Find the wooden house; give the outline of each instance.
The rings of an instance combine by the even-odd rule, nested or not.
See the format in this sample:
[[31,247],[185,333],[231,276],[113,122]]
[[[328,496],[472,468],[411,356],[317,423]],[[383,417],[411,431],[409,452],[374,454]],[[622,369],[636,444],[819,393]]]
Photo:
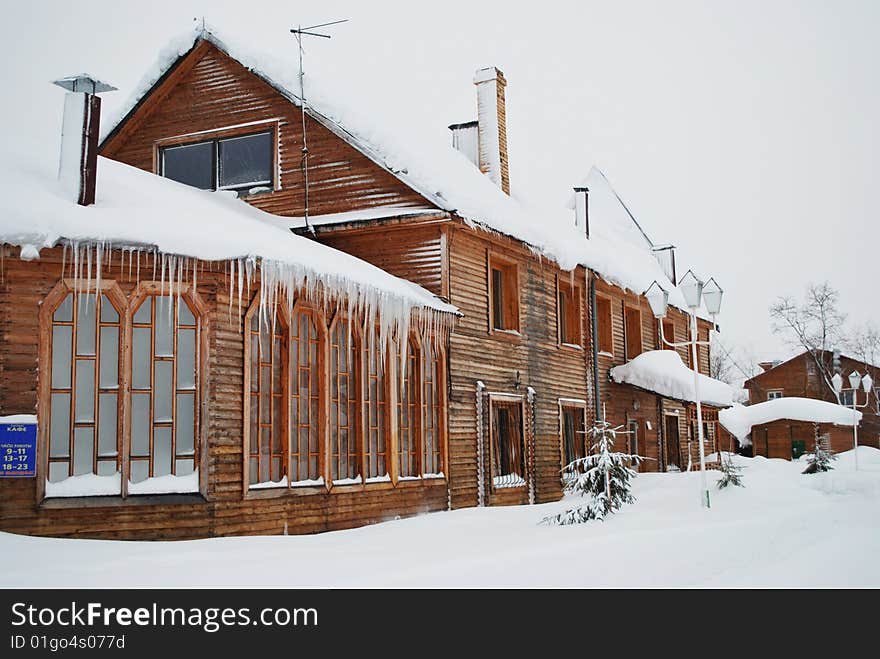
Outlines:
[[[180,183],[210,191],[230,190],[259,212],[220,195],[199,194],[198,228],[193,211],[177,215],[172,199],[162,209],[185,232],[197,232],[209,246],[226,234],[237,236],[232,212],[248,227],[269,224],[297,243],[260,244],[264,252],[187,253],[173,237],[143,255],[130,244],[156,245],[148,226],[101,249],[58,239],[33,262],[27,246],[7,240],[1,297],[5,322],[0,411],[37,415],[41,436],[37,482],[0,482],[0,525],[7,530],[44,534],[139,538],[197,537],[252,533],[301,533],[348,527],[421,512],[469,506],[537,503],[560,498],[562,465],[587,451],[586,430],[606,403],[610,418],[639,425],[631,448],[652,458],[646,470],[684,461],[664,444],[669,418],[682,414],[669,446],[687,446],[687,404],[607,380],[610,367],[659,347],[654,320],[641,293],[656,279],[676,295],[674,283],[649,248],[627,244],[588,225],[586,189],[573,212],[526,208],[510,197],[503,74],[493,67],[476,72],[477,121],[452,126],[454,149],[423,153],[327,101],[303,107],[291,76],[202,30],[166,59],[101,141],[102,168],[130,179],[136,167],[159,199],[182,194]],[[94,445],[92,476],[122,474],[120,489],[67,497],[51,476],[66,457],[53,449],[52,398],[69,391],[52,379],[56,327],[76,327],[78,315],[55,315],[81,288],[82,266],[89,254],[102,280],[87,279],[87,289],[106,291],[108,319],[96,313],[96,332],[115,329],[120,337],[116,454]],[[172,328],[198,338],[198,366],[189,380],[177,374],[180,366],[156,343],[173,317]],[[194,396],[196,443],[174,440],[181,425],[178,397]],[[171,435],[171,470],[160,474],[135,446],[153,447]],[[322,249],[328,272],[312,261],[306,277],[296,258],[306,245]],[[99,434],[101,396],[112,393],[98,380],[91,391],[96,400],[88,429]],[[169,369],[173,376],[170,403],[151,387]],[[68,396],[73,447],[80,426],[75,396]],[[236,208],[212,226],[215,198]],[[670,317],[677,339],[687,332],[683,314],[674,310]],[[177,459],[188,477],[198,485],[178,488]],[[84,359],[72,348],[71,383]],[[68,452],[67,475],[82,475]],[[161,299],[170,281],[178,287],[166,303]],[[596,332],[612,334],[610,352]]]
[[[876,382],[877,366],[841,354],[825,351],[815,356],[805,351],[783,362],[771,362],[762,364],[763,371],[745,382],[744,387],[749,391],[749,404],[753,405],[777,399],[798,397],[851,405],[853,393],[848,384],[848,375],[854,371],[870,375]],[[755,426],[752,433],[752,447],[756,455],[790,458],[804,450],[804,441],[809,452],[813,436],[812,427],[805,429],[803,420],[781,419],[772,424]],[[866,394],[860,387],[856,395],[856,403],[862,416],[858,432],[859,444],[880,448],[880,400],[876,387]],[[839,451],[853,449],[853,434],[851,429],[828,426],[820,429],[820,435],[829,434],[832,450]],[[828,369],[842,374],[845,388],[839,401],[832,387],[825,380],[815,359],[820,360]]]

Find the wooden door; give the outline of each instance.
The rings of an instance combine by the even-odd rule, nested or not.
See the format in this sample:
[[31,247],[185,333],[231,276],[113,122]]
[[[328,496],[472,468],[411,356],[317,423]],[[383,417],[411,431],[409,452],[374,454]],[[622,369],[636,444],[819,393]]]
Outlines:
[[665,422],[664,432],[665,444],[665,453],[667,469],[671,466],[681,467],[680,445],[679,432],[679,424],[677,415],[665,415]]

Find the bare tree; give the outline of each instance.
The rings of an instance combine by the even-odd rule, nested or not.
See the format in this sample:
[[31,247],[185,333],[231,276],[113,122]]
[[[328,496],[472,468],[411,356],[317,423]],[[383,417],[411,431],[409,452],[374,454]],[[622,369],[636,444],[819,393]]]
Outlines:
[[831,392],[837,397],[832,382],[833,372],[832,357],[833,351],[843,345],[843,331],[846,315],[838,309],[839,293],[827,281],[820,284],[808,284],[802,303],[797,303],[792,297],[781,297],[771,306],[769,311],[773,324],[773,331],[786,337],[790,344],[806,351],[810,354],[820,374]]
[[846,343],[846,348],[852,357],[866,364],[866,369],[873,380],[877,381],[877,368],[880,361],[880,328],[871,322],[866,322],[851,332],[851,337]]
[[761,370],[750,351],[733,346],[729,347],[723,342],[717,334],[713,333],[710,354],[710,370],[709,375],[714,378],[736,387],[741,387],[744,381],[752,377]]

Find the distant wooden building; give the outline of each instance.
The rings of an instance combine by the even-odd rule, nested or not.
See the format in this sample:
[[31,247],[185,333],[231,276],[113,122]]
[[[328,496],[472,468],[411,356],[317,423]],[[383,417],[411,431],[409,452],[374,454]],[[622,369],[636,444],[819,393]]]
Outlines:
[[[867,373],[877,382],[878,370],[876,366],[847,356],[825,351],[817,357],[831,369],[836,369],[843,377],[845,388],[839,402],[834,391],[826,382],[813,356],[809,352],[804,352],[785,361],[761,364],[764,371],[746,381],[744,387],[749,391],[749,404],[753,405],[770,400],[795,397],[808,398],[851,406],[853,393],[848,384],[848,375],[855,370],[863,375]],[[807,451],[811,449],[809,443],[812,433],[798,423],[784,424],[778,422],[770,427],[756,427],[753,432],[753,450],[758,454],[773,457],[791,457],[792,453],[801,450],[800,443],[803,436],[807,437]],[[859,444],[880,448],[880,398],[876,387],[866,394],[860,387],[856,395],[856,402],[862,417],[858,432]],[[852,430],[822,428],[820,434],[830,434],[832,449],[836,451],[852,449],[853,443]]]

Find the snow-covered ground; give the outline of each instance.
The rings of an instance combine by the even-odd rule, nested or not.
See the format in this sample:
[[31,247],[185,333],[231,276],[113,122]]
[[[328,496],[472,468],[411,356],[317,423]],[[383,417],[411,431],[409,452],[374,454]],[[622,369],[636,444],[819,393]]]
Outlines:
[[539,526],[541,518],[575,502],[570,499],[546,505],[461,510],[435,513],[353,530],[305,536],[235,538],[163,543],[44,539],[0,533],[0,558],[17,569],[3,571],[0,587],[172,587],[176,586],[339,587],[464,587],[469,586],[588,587],[880,587],[880,450],[860,447],[858,472],[854,471],[852,451],[840,455],[831,473],[808,476],[799,474],[806,464],[766,458],[736,458],[744,467],[745,488],[715,489],[716,472],[710,472],[712,510],[699,507],[699,473],[641,474],[636,480],[636,503],[605,521],[565,527]]

